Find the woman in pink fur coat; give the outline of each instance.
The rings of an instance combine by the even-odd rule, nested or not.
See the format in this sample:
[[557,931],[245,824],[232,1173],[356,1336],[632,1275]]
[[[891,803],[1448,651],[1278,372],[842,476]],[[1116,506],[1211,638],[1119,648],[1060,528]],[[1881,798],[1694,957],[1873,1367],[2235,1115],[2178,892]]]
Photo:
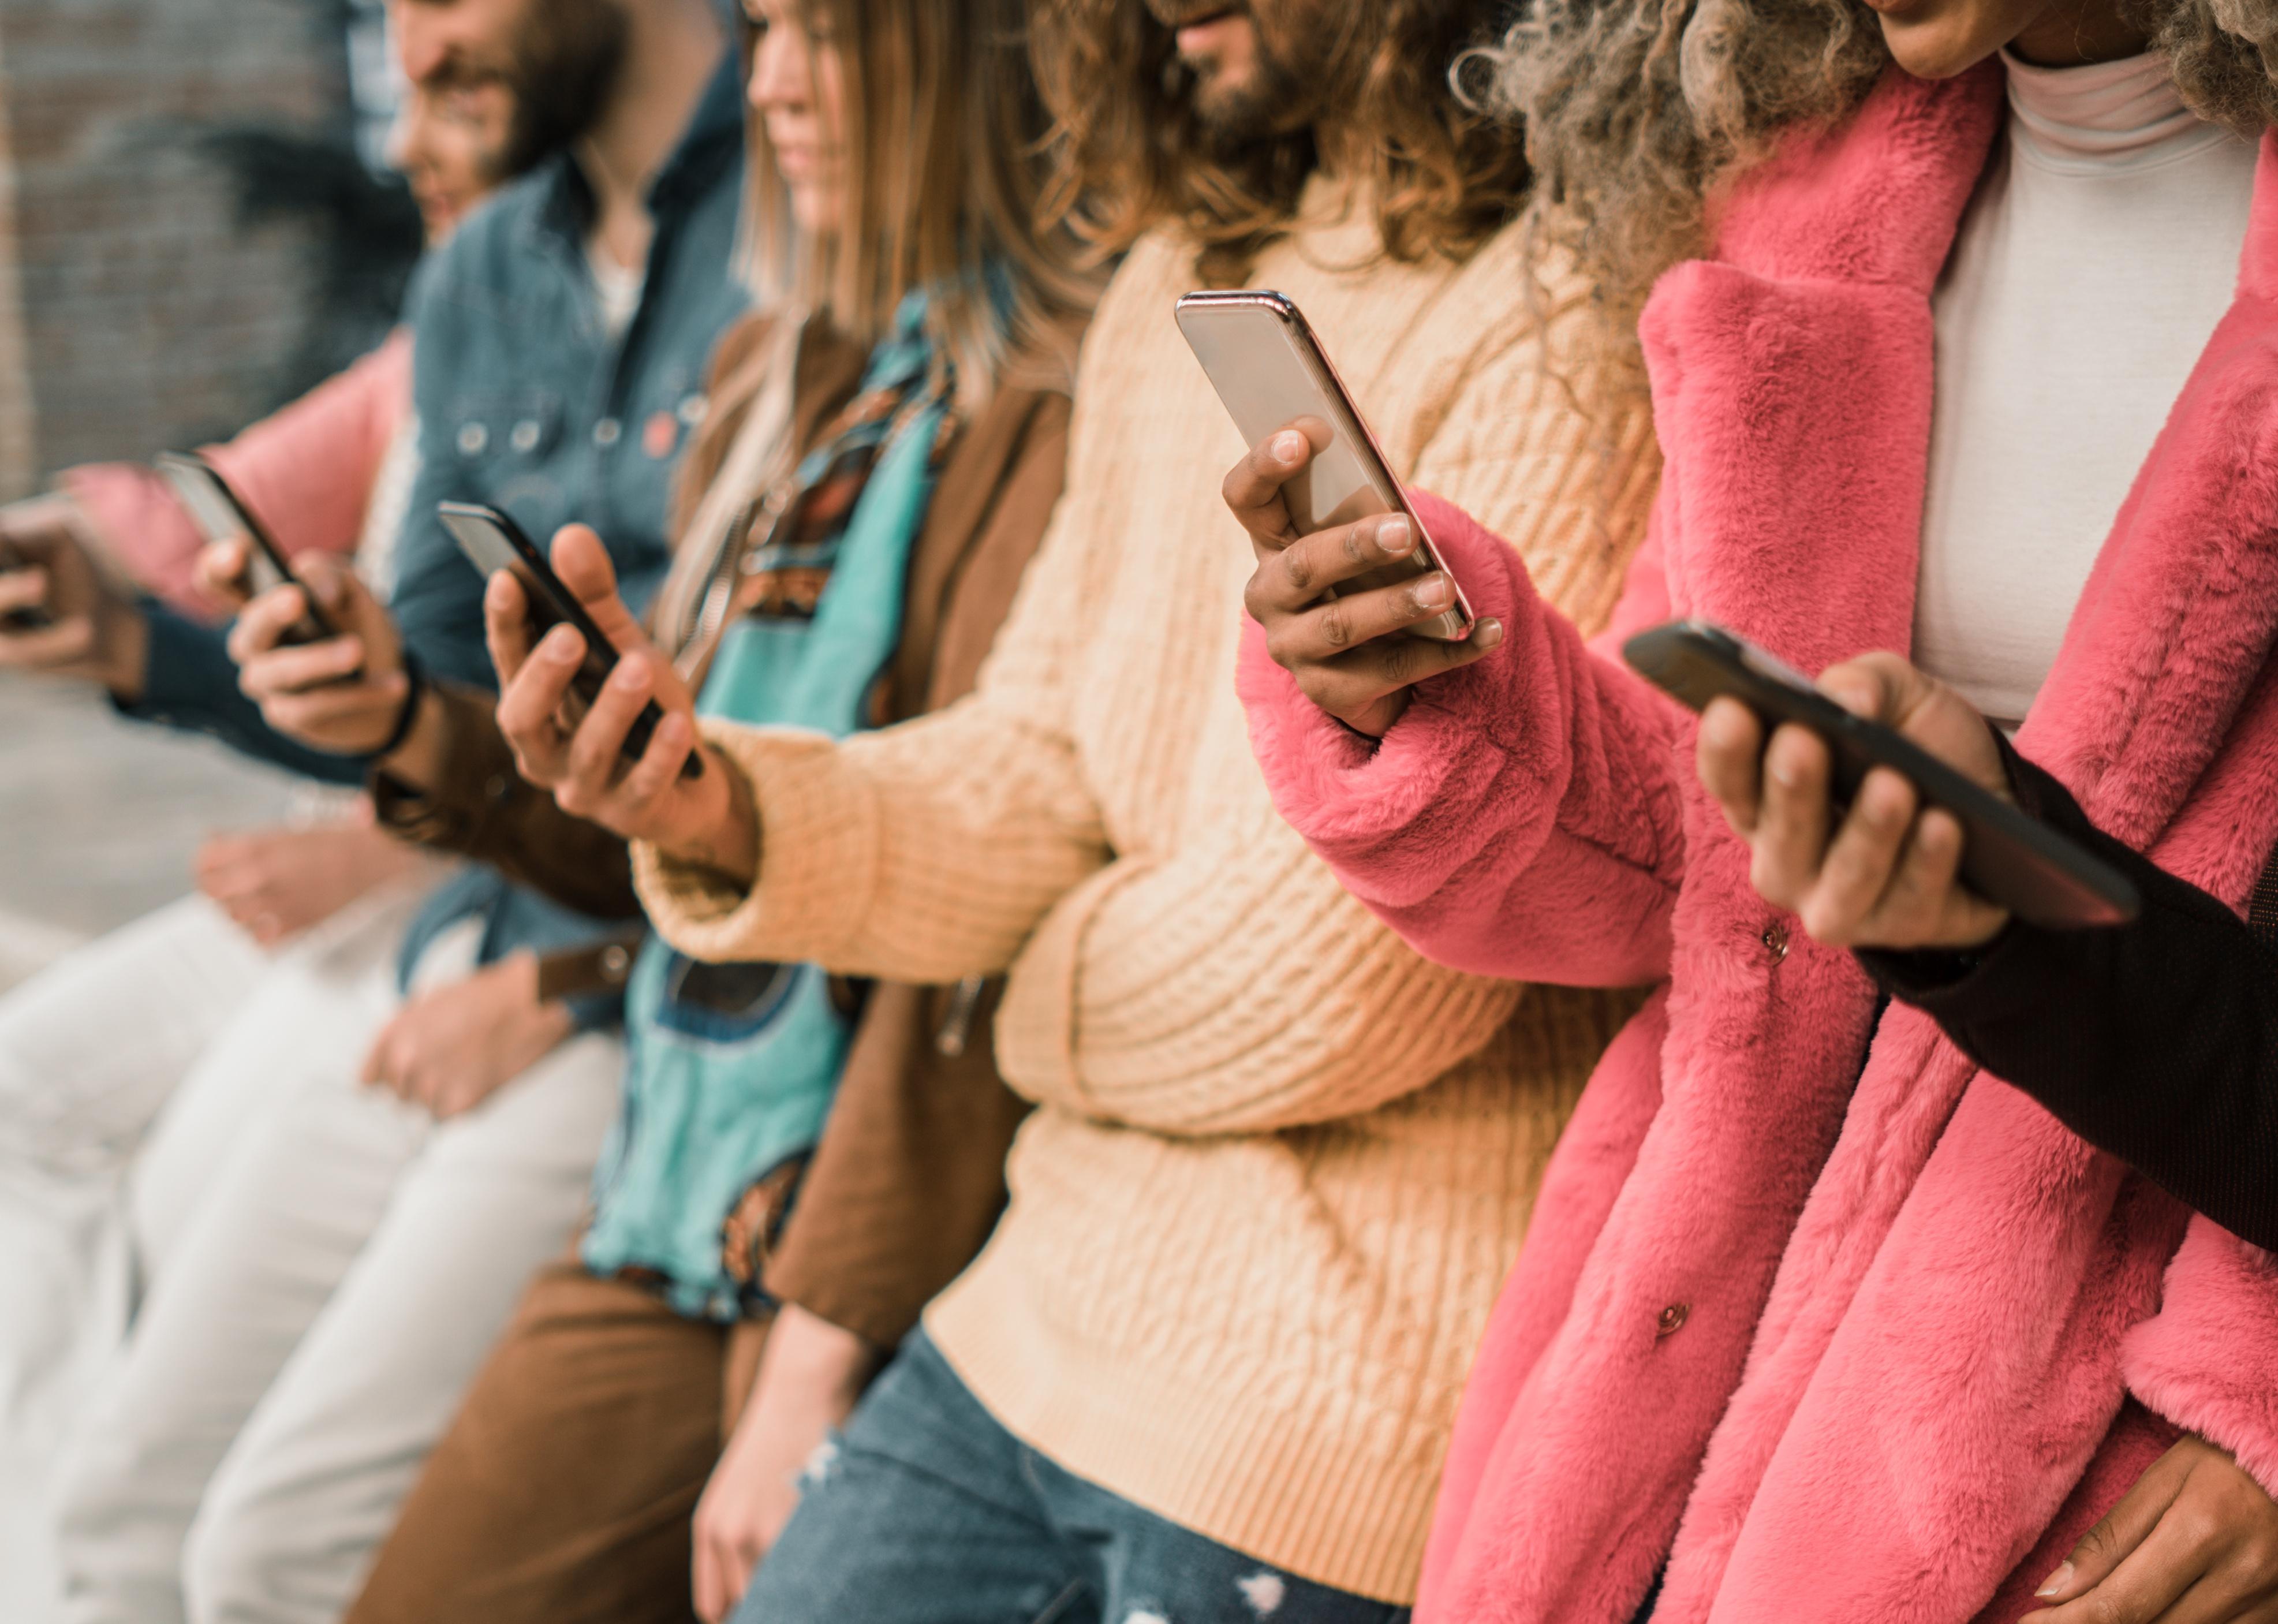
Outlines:
[[[1512,551],[1425,494],[1418,509],[1482,617],[1472,647],[1449,651],[1396,632],[1437,609],[1433,581],[1323,601],[1322,587],[1413,548],[1396,522],[1296,537],[1277,493],[1306,458],[1301,436],[1273,436],[1227,481],[1259,552],[1240,685],[1277,804],[1358,896],[1425,952],[1463,969],[1548,981],[1666,984],[1606,1056],[1564,1139],[1479,1359],[1449,1457],[1419,1619],[1624,1624],[1655,1591],[1654,1621],[2011,1620],[2269,1619],[2278,1582],[2278,1274],[2270,1258],[2182,1208],[1968,1061],[1918,1010],[1884,1008],[1851,954],[1815,942],[1750,886],[1748,852],[1693,778],[1693,725],[1609,653],[1628,632],[1680,614],[1716,620],[1811,671],[1866,649],[2003,650],[2019,747],[2063,780],[2098,823],[2233,902],[2278,839],[2278,675],[2262,675],[2278,624],[2278,141],[2233,152],[2182,111],[2128,102],[2179,88],[2198,118],[2259,135],[2278,121],[2278,92],[2253,42],[2278,36],[2271,0],[2168,0],[2144,28],[2108,0],[1887,0],[1878,30],[1848,0],[1616,0],[1542,11],[1511,38],[1501,80],[1569,215],[1547,222],[1638,327],[1666,463],[1655,525],[1605,645],[1589,645],[1538,600]],[[2123,92],[2047,116],[2033,96],[2105,86],[2032,64],[2105,64]],[[2038,548],[2020,585],[1959,594],[2012,545]],[[2023,488],[2037,500],[2010,533],[1970,531],[1989,502]],[[2152,274],[2172,238],[2188,241],[2198,303]],[[2042,390],[2083,353],[2112,356],[2110,379]],[[2105,160],[2139,137],[2182,143],[2121,175]],[[2194,205],[2150,233],[2145,221],[2184,186]],[[2137,302],[2115,322],[2091,296],[2118,286]],[[2075,1545],[2126,1495],[2111,1538]]]

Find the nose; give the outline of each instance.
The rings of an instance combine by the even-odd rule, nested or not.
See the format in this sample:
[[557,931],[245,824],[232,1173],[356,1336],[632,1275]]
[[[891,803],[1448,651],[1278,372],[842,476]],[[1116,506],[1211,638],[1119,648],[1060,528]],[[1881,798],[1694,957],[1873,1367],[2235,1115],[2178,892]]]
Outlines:
[[807,55],[804,41],[793,25],[780,23],[768,29],[758,42],[748,87],[748,101],[756,111],[787,110],[803,107],[808,99]]

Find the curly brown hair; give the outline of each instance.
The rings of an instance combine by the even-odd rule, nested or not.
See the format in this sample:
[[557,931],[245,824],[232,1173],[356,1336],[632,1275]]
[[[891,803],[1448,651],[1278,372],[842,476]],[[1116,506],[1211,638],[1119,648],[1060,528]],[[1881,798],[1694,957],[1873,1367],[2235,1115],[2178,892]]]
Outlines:
[[1337,110],[1346,150],[1323,155],[1311,128],[1267,135],[1231,150],[1202,126],[1169,28],[1140,0],[1036,0],[1029,29],[1037,81],[1055,120],[1056,180],[1043,199],[1048,218],[1070,224],[1102,257],[1120,252],[1156,225],[1176,221],[1197,241],[1202,273],[1221,286],[1239,281],[1256,254],[1288,227],[1304,183],[1326,157],[1369,180],[1385,252],[1395,260],[1467,257],[1523,207],[1530,178],[1520,132],[1450,94],[1449,67],[1487,34],[1486,11],[1473,0],[1337,0],[1328,10],[1318,101]]
[[[1654,280],[1670,264],[1703,250],[1704,199],[1796,126],[1836,121],[1855,108],[1892,59],[1873,13],[1856,0],[1534,0],[1497,47],[1472,53],[1457,70],[1467,96],[1523,125],[1535,172],[1541,230],[1572,254],[1597,288],[1601,311],[1615,332],[1628,334]],[[2202,116],[2252,136],[2278,123],[2278,0],[2131,0],[2128,10],[2169,60],[2185,101]]]

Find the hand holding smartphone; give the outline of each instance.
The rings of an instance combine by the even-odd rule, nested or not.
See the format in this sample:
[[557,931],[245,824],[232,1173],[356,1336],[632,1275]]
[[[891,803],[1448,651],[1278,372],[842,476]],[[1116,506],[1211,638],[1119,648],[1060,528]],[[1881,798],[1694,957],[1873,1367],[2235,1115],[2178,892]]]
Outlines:
[[[1446,570],[1429,533],[1387,465],[1380,446],[1296,303],[1272,290],[1189,292],[1174,307],[1177,323],[1248,445],[1255,447],[1278,431],[1294,426],[1307,429],[1317,451],[1309,465],[1281,487],[1291,521],[1301,536],[1387,513],[1405,516],[1416,542],[1407,557],[1332,587],[1340,595],[1392,585]],[[1457,643],[1470,637],[1475,617],[1458,582],[1447,612],[1408,628],[1416,636]]]
[[[570,686],[585,708],[595,703],[621,655],[588,614],[575,593],[560,578],[547,556],[508,514],[486,505],[447,502],[438,504],[439,518],[469,560],[485,578],[501,570],[513,575],[524,588],[532,645],[554,625],[566,624],[577,630],[585,644],[585,655]],[[654,699],[646,704],[629,727],[619,749],[628,763],[640,760],[664,714]],[[699,777],[703,770],[702,751],[692,749],[679,771],[683,779]]]
[[296,646],[316,643],[341,634],[294,567],[288,557],[250,507],[205,458],[196,454],[166,452],[155,458],[154,466],[172,489],[210,547],[243,536],[251,542],[245,585],[248,597],[256,597],[283,584],[300,585],[306,607],[304,614],[284,634],[280,641]]
[[1847,808],[1871,769],[1889,768],[1912,783],[1921,801],[1951,813],[1964,832],[1959,877],[1971,891],[2034,924],[2061,929],[2121,924],[2136,916],[2141,901],[2133,883],[2087,850],[1991,793],[1891,727],[1853,714],[1773,655],[1707,622],[1680,620],[1639,633],[1624,644],[1624,656],[1633,668],[1696,712],[1721,696],[1737,698],[1756,714],[1768,736],[1785,723],[1807,727],[1825,743],[1831,760],[1831,797],[1838,810]]

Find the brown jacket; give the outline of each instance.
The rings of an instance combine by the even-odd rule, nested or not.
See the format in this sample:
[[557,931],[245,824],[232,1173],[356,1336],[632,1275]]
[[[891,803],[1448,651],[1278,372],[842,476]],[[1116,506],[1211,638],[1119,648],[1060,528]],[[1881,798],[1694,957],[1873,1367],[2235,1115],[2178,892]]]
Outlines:
[[[990,1038],[996,990],[876,985],[865,1003],[832,1113],[764,1277],[769,1291],[885,1347],[914,1325],[920,1310],[980,1249],[1005,1199],[1002,1164],[1025,1106],[998,1079]],[[895,720],[943,706],[970,690],[1062,487],[1070,402],[1060,391],[1005,387],[960,431],[942,471],[910,562],[902,640],[886,675],[887,712]],[[407,839],[478,858],[580,910],[605,917],[638,918],[624,843],[569,814],[517,775],[485,693],[445,689],[445,786],[424,795],[379,773],[371,785],[382,823]],[[771,318],[753,316],[724,336],[712,366],[712,412],[683,466],[674,512],[675,533],[683,531],[763,385]],[[849,344],[811,326],[799,342],[791,420],[803,447],[855,388],[864,357]]]

